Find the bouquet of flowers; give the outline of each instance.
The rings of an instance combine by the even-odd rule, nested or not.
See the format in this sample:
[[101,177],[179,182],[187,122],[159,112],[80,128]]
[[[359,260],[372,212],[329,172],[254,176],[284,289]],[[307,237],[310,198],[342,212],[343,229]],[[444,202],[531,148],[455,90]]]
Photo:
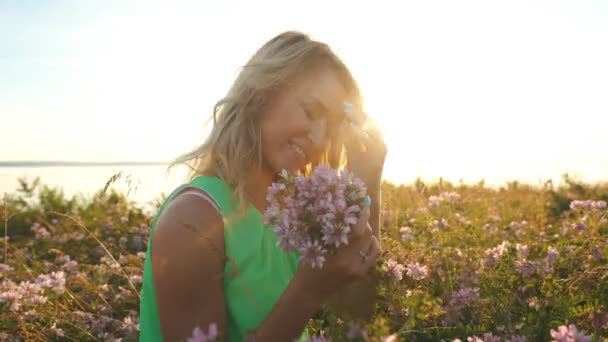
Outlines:
[[323,268],[326,254],[334,254],[338,247],[349,244],[349,234],[352,228],[357,222],[364,203],[367,190],[365,184],[351,173],[344,170],[340,171],[333,169],[328,164],[323,164],[316,167],[310,176],[293,175],[284,170],[277,181],[268,188],[266,198],[268,205],[264,215],[264,224],[274,227],[274,231],[279,239],[278,244],[285,252],[300,251],[300,259],[309,264],[314,268]]

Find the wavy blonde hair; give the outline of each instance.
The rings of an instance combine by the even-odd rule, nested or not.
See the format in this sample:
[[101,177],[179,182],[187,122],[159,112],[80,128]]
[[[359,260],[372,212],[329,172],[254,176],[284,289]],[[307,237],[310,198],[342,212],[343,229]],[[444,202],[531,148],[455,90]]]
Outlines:
[[[217,102],[213,109],[213,125],[210,134],[202,144],[190,152],[178,157],[169,165],[169,169],[178,164],[185,164],[190,167],[189,180],[201,175],[215,175],[231,186],[239,204],[239,214],[247,210],[247,203],[245,190],[248,171],[253,161],[257,161],[261,166],[262,159],[261,132],[258,118],[273,95],[292,86],[306,72],[321,67],[328,67],[333,70],[347,92],[350,101],[359,106],[362,101],[358,84],[346,66],[327,44],[312,39],[302,32],[288,31],[278,35],[264,44],[241,69],[226,96]],[[330,136],[323,157],[315,163],[327,163],[336,168],[342,168],[346,161],[343,145],[334,137]],[[309,173],[315,166],[312,162],[306,168],[305,173]]]

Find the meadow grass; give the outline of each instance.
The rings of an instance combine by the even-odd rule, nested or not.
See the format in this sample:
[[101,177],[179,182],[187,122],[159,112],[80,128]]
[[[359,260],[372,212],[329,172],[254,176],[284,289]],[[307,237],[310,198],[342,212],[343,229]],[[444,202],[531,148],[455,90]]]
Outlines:
[[[329,340],[424,341],[534,341],[567,340],[566,334],[578,334],[578,340],[608,341],[608,211],[608,184],[583,184],[565,176],[563,186],[557,187],[550,182],[535,187],[512,182],[498,188],[487,187],[483,183],[468,185],[445,182],[425,183],[420,181],[407,185],[395,185],[385,182],[382,189],[382,243],[384,251],[376,266],[380,279],[375,310],[371,320],[361,321],[339,316],[328,307],[318,311],[309,324],[310,332]],[[126,196],[108,187],[121,177],[115,177],[91,198],[65,196],[60,189],[46,186],[38,180],[31,182],[21,180],[20,190],[3,196],[1,211],[2,259],[0,263],[0,340],[51,341],[134,341],[138,339],[138,312],[144,259],[152,216]]]

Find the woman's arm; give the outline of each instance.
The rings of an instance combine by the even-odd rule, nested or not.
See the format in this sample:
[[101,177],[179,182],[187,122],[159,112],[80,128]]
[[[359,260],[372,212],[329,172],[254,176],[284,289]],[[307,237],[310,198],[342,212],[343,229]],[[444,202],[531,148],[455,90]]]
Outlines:
[[220,213],[206,200],[201,197],[183,194],[178,196],[169,203],[159,218],[152,239],[152,250],[151,254],[155,289],[162,335],[165,341],[181,341],[191,336],[196,325],[206,332],[211,323],[216,323],[219,332],[225,337],[227,312],[224,299],[223,274],[225,262],[224,249],[223,221]]
[[306,327],[310,319],[314,314],[322,305],[322,297],[316,294],[316,291],[305,285],[307,283],[298,277],[301,275],[297,272],[290,282],[287,288],[279,299],[275,304],[271,312],[251,336],[251,341],[260,342],[283,341],[294,341],[299,337]]
[[[339,291],[331,297],[328,303],[337,313],[345,318],[364,319],[370,319],[373,313],[376,295],[377,275],[373,267],[369,275],[349,285],[341,291]],[[371,199],[370,214],[369,223],[372,229],[373,235],[380,241],[381,224],[380,211],[381,205],[381,188],[382,168],[377,171],[369,174],[356,174],[356,176],[362,179],[367,186],[368,194]]]

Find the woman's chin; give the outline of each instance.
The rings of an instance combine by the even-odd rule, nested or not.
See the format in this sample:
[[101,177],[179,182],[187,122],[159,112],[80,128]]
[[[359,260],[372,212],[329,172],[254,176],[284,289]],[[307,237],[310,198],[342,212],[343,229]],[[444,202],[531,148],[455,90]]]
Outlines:
[[276,170],[277,175],[278,174],[285,170],[290,173],[295,173],[301,170],[305,167],[298,163],[286,163],[284,164]]

